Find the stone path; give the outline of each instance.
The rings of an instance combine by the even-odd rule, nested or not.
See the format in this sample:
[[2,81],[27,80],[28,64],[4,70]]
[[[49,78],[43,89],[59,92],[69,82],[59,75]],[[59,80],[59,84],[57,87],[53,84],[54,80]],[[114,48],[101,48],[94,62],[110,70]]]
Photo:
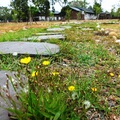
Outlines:
[[[14,73],[15,75],[15,72],[5,71],[0,71],[0,86],[3,88],[7,88],[5,86],[7,79],[7,78],[6,74],[10,76],[16,81],[19,80],[15,77]],[[0,120],[9,120],[8,113],[6,110],[0,107]],[[15,93],[13,88],[9,80],[9,91],[12,96],[14,96]],[[0,97],[0,106],[8,107],[3,99]],[[24,77],[23,75],[21,76],[23,81],[26,81],[25,75]]]
[[38,36],[34,36],[27,38],[20,39],[23,40],[31,40],[44,41],[50,39],[61,39],[62,40],[66,38],[61,34],[57,35],[46,35]]
[[37,55],[51,55],[59,52],[59,46],[54,44],[46,43],[30,42],[0,42],[0,54],[12,54],[16,52],[16,53],[20,54],[24,54]]

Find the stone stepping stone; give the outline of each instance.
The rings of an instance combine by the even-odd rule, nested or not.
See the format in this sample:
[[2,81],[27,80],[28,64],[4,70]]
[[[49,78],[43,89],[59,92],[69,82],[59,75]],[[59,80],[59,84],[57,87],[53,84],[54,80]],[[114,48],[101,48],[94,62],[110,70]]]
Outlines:
[[52,32],[64,31],[66,29],[70,29],[72,27],[70,26],[62,26],[59,28],[48,28],[47,31]]
[[58,35],[62,33],[58,32],[54,32],[56,33],[52,32],[48,32],[50,33],[38,33],[32,34],[37,36],[48,35]]
[[66,38],[64,36],[60,34],[61,35],[49,35],[37,36],[33,36],[28,38],[24,38],[21,40],[33,40],[44,41],[50,39],[58,39],[62,40]]
[[[15,72],[5,71],[0,71],[0,84],[1,88],[2,88],[6,89],[5,84],[6,84],[7,78],[6,74],[10,76],[16,81],[18,80],[15,76],[16,73]],[[7,110],[3,109],[4,108],[0,107],[0,120],[10,120],[10,118],[9,118]],[[11,96],[14,96],[15,93],[10,81],[8,81],[9,83],[9,92]],[[0,106],[7,107],[8,107],[8,106],[4,100],[0,97]],[[23,81],[26,81],[25,75],[24,77],[23,75],[21,76]]]
[[69,29],[73,27],[70,26],[61,26],[61,28]]
[[21,54],[38,55],[50,55],[55,54],[59,52],[59,46],[55,44],[46,43],[32,42],[0,42],[0,54],[12,54],[16,53]]
[[64,31],[66,29],[64,28],[48,28],[47,31],[52,32]]

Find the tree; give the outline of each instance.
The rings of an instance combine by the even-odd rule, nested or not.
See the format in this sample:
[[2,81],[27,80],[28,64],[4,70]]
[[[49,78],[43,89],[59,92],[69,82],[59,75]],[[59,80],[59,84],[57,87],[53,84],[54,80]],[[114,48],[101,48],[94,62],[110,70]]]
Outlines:
[[32,0],[32,1],[37,8],[38,8],[41,15],[45,15],[45,17],[46,19],[49,14],[51,12],[49,11],[50,7],[50,2],[47,0]]
[[102,11],[101,5],[95,1],[94,5],[93,6],[93,10],[95,14],[96,16],[97,14],[97,19],[99,15]]
[[66,14],[66,11],[71,9],[70,8],[69,6],[66,6],[62,8],[60,13],[61,17],[65,18]]
[[8,22],[6,21],[11,20],[11,10],[6,7],[0,7],[0,20],[5,21],[3,22]]
[[80,20],[81,18],[81,14],[80,10],[77,14],[77,19]]
[[[13,11],[15,10],[17,13],[17,17],[20,22],[21,20],[24,21],[28,20],[29,16],[29,11],[28,0],[12,0],[12,1],[10,5],[13,9]],[[14,13],[14,12],[13,12],[13,13]]]
[[70,6],[74,7],[78,7],[87,8],[87,7],[89,3],[86,2],[86,0],[78,0],[76,1],[72,1],[68,3]]
[[69,22],[71,15],[71,11],[72,10],[68,9],[66,11],[66,16],[65,17],[68,21]]
[[117,13],[119,18],[120,21],[120,2],[119,0],[118,7]]
[[18,12],[16,10],[12,10],[12,18],[14,22],[18,22],[18,18],[17,15],[18,17]]
[[66,6],[68,4],[68,0],[51,0],[55,3],[56,2],[60,3],[59,4],[62,8]]
[[120,8],[118,8],[116,12],[117,17],[120,19]]
[[111,13],[112,18],[115,18],[116,17],[115,6],[112,6]]
[[40,13],[38,8],[37,10],[37,7],[31,6],[31,16],[34,20],[34,17],[39,16]]

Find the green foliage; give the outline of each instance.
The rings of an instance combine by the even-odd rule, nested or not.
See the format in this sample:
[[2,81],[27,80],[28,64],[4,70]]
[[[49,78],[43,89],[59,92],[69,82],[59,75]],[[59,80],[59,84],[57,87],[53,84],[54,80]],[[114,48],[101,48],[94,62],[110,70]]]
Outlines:
[[10,21],[11,19],[11,10],[6,7],[0,7],[0,20],[4,22]]
[[119,7],[116,11],[114,6],[111,10],[111,14],[112,18],[120,18],[120,9]]
[[39,9],[35,7],[31,6],[31,13],[32,17],[36,17],[39,13]]
[[49,10],[50,8],[50,2],[47,0],[32,0],[32,1],[34,4],[39,10],[41,16],[44,15],[45,15],[45,17],[49,16],[50,12]]
[[69,22],[71,15],[71,10],[67,9],[66,11],[66,15],[65,17]]
[[101,12],[102,12],[101,4],[100,4],[96,2],[95,2],[93,6],[94,13],[97,15]]
[[82,0],[78,1],[79,0],[75,1],[72,1],[68,3],[70,6],[75,7],[87,8],[87,6],[89,3],[88,4],[86,0]]
[[29,9],[28,4],[28,0],[13,0],[11,3],[11,7],[13,8],[13,12],[12,12],[14,16],[14,11],[18,12],[17,13],[17,18],[20,22],[21,20],[24,21],[28,20],[29,16]]
[[63,17],[67,16],[66,15],[66,11],[71,9],[68,7],[70,6],[66,6],[62,8],[61,11],[60,15]]
[[117,16],[120,20],[120,8],[118,8],[117,11]]
[[77,15],[77,19],[80,20],[81,18],[81,12],[78,12]]
[[61,11],[60,15],[64,18],[68,20],[69,22],[71,15],[71,10],[69,6],[66,6],[62,8]]
[[12,18],[14,22],[18,22],[18,16],[17,18],[18,12],[14,10],[12,12]]

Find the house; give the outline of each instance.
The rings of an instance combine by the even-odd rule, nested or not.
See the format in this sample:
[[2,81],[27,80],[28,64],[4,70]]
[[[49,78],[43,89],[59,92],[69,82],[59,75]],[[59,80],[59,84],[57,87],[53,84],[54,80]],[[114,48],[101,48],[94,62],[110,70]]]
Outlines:
[[88,9],[77,7],[71,7],[69,6],[71,10],[71,19],[77,19],[77,16],[80,11],[81,15],[81,19],[84,20],[96,19],[96,15],[95,17],[93,10],[92,12],[92,9]]
[[108,12],[101,12],[99,15],[99,19],[110,19],[111,18],[111,14]]
[[40,14],[36,17],[41,21],[47,21],[45,20],[50,21],[56,20],[54,21],[59,20],[65,20],[66,10],[65,12],[66,9],[70,9],[71,11],[71,16],[70,14],[71,17],[69,18],[74,20],[79,18],[77,17],[79,16],[81,20],[90,20],[98,18],[94,15],[94,13],[92,9],[86,9],[78,7],[65,6],[67,7],[64,9],[63,7],[64,11],[58,12],[59,11],[54,11],[54,13],[50,12],[53,14],[51,14],[47,17],[43,16],[45,15],[40,15]]
[[97,18],[94,13],[92,9],[79,8],[80,10],[84,12],[84,18],[85,20],[89,20],[96,19]]
[[60,12],[56,11],[52,14],[54,14],[54,20],[61,20]]
[[54,21],[59,20],[61,20],[60,12],[56,11],[55,10],[53,14],[52,11],[48,17],[46,19],[44,15],[39,15],[39,20],[42,21],[46,21],[44,20],[51,21],[56,20]]
[[78,13],[80,12],[81,15],[81,10],[75,7],[71,7],[69,6],[71,10],[71,19],[78,19]]

